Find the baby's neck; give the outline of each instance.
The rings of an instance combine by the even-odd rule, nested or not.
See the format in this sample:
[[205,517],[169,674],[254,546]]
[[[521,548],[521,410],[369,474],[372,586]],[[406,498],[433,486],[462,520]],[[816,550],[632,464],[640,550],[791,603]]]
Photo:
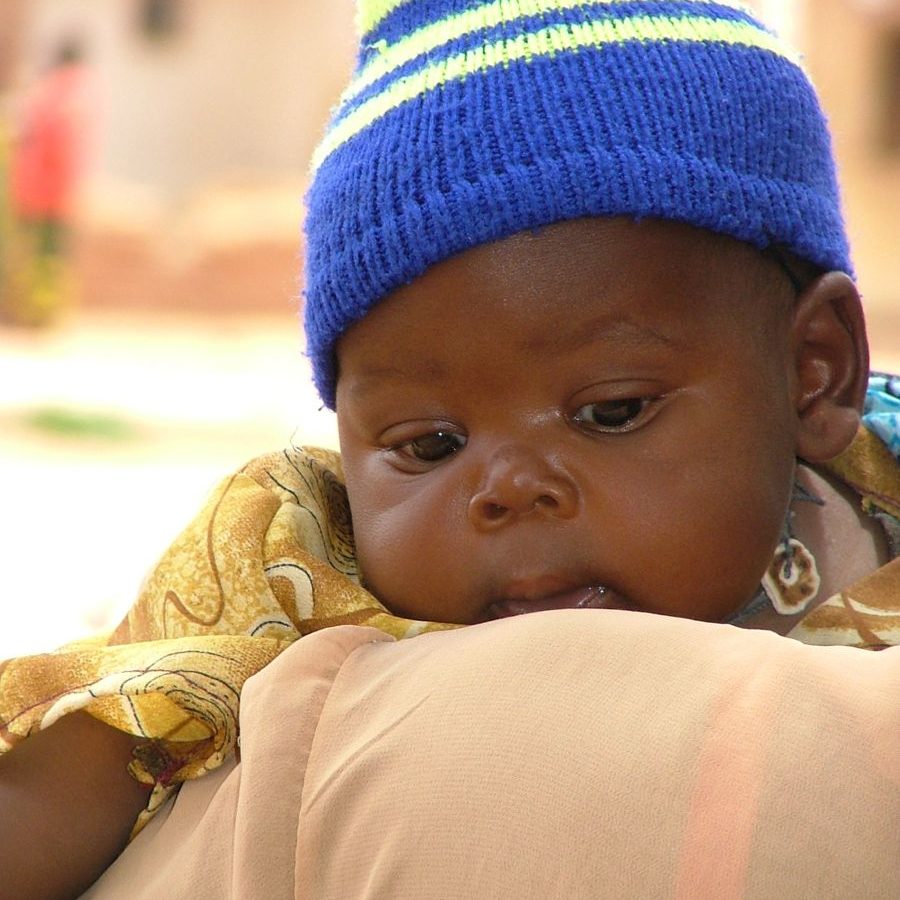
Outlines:
[[884,532],[876,520],[864,513],[856,494],[840,482],[802,463],[797,469],[797,480],[808,492],[824,501],[822,507],[811,502],[794,501],[792,508],[795,513],[793,524],[795,537],[803,543],[815,558],[821,582],[817,596],[810,608],[796,616],[783,616],[770,609],[745,623],[747,627],[764,629],[786,634],[812,609],[854,583],[864,578],[889,561],[890,555]]
[[844,484],[812,468],[802,465],[798,469],[798,479],[803,487],[824,501],[824,506],[795,502],[794,528],[797,536],[808,548],[816,559],[822,581],[818,597],[821,602],[868,575],[889,561],[889,549],[883,530],[876,520],[862,510],[858,496]]

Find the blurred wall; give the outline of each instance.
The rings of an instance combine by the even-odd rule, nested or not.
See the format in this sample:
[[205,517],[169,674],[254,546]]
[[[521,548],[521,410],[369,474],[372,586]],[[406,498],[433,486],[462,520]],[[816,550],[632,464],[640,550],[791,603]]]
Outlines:
[[95,174],[106,180],[119,180],[150,186],[172,202],[199,184],[237,177],[299,178],[316,141],[331,102],[345,78],[352,56],[351,0],[176,0],[156,7],[171,9],[171,25],[153,30],[152,0],[28,0],[26,69],[38,69],[61,36],[75,34],[83,40],[99,86],[101,124]]
[[83,193],[76,251],[82,306],[227,312],[263,311],[293,315],[298,291],[302,203],[308,160],[353,63],[352,0],[25,0],[18,82],[23,85],[41,71],[61,39],[75,34],[85,46],[97,97],[90,174]]
[[21,45],[21,40],[24,28],[26,9],[26,0],[3,0],[0,18],[0,93],[13,81],[22,50]]
[[890,145],[889,136],[900,123],[900,2],[896,0],[808,0],[808,10],[803,23],[804,48],[814,80],[821,93],[830,117],[843,187],[847,220],[862,292],[869,309],[900,319],[900,144]]

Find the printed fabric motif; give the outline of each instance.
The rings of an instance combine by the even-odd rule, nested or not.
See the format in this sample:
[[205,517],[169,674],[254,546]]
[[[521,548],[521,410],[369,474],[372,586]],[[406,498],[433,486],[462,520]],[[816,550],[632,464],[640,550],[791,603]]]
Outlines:
[[880,438],[890,451],[896,460],[900,461],[900,376],[895,376],[877,373],[870,378],[865,404],[863,422],[866,427]]

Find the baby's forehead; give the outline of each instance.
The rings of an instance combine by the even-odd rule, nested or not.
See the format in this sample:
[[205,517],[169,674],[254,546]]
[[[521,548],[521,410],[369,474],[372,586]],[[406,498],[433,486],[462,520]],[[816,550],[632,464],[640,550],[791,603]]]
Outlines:
[[671,301],[660,308],[678,315],[695,294],[723,293],[723,302],[736,293],[752,293],[761,304],[769,292],[786,286],[781,260],[733,238],[679,222],[662,220],[594,217],[557,222],[545,227],[519,232],[498,241],[479,245],[433,265],[394,294],[413,301],[420,293],[443,292],[449,304],[459,292],[504,291],[530,294],[554,304],[560,319],[564,319],[574,294],[602,297],[610,290],[637,296],[646,292],[663,292]]
[[[740,330],[759,335],[763,319],[773,307],[784,308],[791,287],[774,262],[750,245],[687,225],[668,221],[594,218],[565,221],[480,245],[435,264],[371,308],[338,342],[339,371],[345,368],[347,352],[366,357],[366,370],[380,369],[403,356],[410,360],[427,357],[436,342],[456,341],[461,355],[480,343],[521,351],[523,361],[531,353],[564,353],[592,341],[613,351],[633,349],[648,353],[695,344],[699,334]],[[430,374],[416,364],[409,367],[411,377]]]
[[591,217],[555,222],[544,227],[522,231],[496,241],[476,246],[436,264],[432,270],[453,262],[486,269],[497,269],[501,276],[512,262],[528,266],[538,247],[542,250],[540,261],[544,269],[574,276],[588,272],[598,263],[608,258],[627,268],[637,277],[646,269],[648,261],[661,261],[682,273],[693,270],[698,278],[708,274],[715,276],[720,268],[738,277],[752,275],[769,265],[766,255],[752,245],[729,236],[676,221],[656,219],[636,220],[624,217]]

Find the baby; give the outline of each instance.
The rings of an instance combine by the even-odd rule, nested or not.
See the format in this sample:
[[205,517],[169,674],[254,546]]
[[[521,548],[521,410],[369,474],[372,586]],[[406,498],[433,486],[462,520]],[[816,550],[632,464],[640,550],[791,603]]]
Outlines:
[[795,57],[739,3],[520,2],[508,3],[363,3],[361,62],[318,154],[309,204],[306,326],[317,386],[337,415],[357,556],[365,585],[393,611],[415,619],[462,623],[559,607],[619,607],[789,631],[817,597],[826,598],[888,561],[887,537],[846,486],[809,468],[844,452],[857,433],[868,373],[865,331],[841,217],[828,133],[814,94]]
[[[884,442],[859,426],[865,404],[893,403],[886,393],[865,397],[869,375],[864,322],[844,231],[828,133],[817,99],[796,57],[739,2],[568,0],[371,0],[360,5],[360,63],[315,159],[307,222],[306,331],[316,385],[338,418],[342,456],[324,482],[344,478],[354,538],[342,578],[327,540],[341,527],[334,500],[319,517],[304,490],[329,462],[320,454],[288,453],[289,485],[268,462],[263,468],[279,498],[313,517],[321,562],[304,563],[312,613],[297,601],[234,626],[247,599],[238,592],[223,601],[232,633],[284,639],[336,622],[370,623],[401,634],[560,608],[621,609],[745,625],[827,642],[841,631],[841,603],[821,605],[853,584],[865,586],[867,612],[853,611],[854,644],[875,647],[896,642],[896,626],[878,628],[900,592],[895,555],[900,496],[896,460]],[[67,871],[36,873],[18,828],[0,841],[23,872],[17,897],[90,882],[114,856],[148,796],[122,773],[138,740],[82,714],[68,717],[6,756],[2,801],[37,829],[62,831]],[[368,598],[382,613],[352,606],[339,617],[316,606],[328,592]],[[290,580],[271,533],[261,553],[273,555],[265,576]],[[84,778],[74,788],[65,777],[72,752],[84,759]],[[186,600],[170,587],[160,591],[162,618]],[[173,768],[146,766],[158,784],[174,784]],[[142,640],[133,617],[115,642]],[[68,809],[89,808],[74,835]],[[47,807],[59,784],[66,784],[66,802]],[[223,543],[244,546],[237,524]],[[244,506],[236,524],[260,514]]]

